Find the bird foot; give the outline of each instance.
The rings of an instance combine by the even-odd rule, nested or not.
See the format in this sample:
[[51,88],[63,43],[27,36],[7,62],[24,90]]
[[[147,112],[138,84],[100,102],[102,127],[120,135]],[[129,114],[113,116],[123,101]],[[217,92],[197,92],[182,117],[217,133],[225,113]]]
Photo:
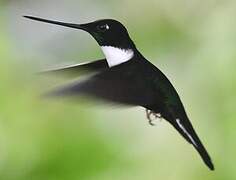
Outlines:
[[156,125],[155,124],[155,123],[152,122],[158,118],[161,120],[162,117],[160,113],[155,113],[154,111],[146,109],[146,114],[148,121],[148,123],[152,126]]

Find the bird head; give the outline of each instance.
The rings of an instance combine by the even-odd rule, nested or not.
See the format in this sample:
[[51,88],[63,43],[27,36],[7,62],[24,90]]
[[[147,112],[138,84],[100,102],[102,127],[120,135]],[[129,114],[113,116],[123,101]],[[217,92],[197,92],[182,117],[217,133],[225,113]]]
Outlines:
[[83,24],[79,24],[67,23],[57,21],[49,20],[31,16],[23,16],[26,18],[47,23],[49,23],[63,26],[82,30],[87,32],[93,36],[100,46],[108,46],[117,47],[123,49],[133,48],[134,44],[130,38],[127,30],[123,24],[116,20],[110,19],[105,19],[99,20],[92,22]]
[[79,24],[67,23],[56,21],[44,19],[36,17],[28,16],[23,16],[26,18],[47,23],[49,23],[63,26],[82,30],[87,32],[93,36],[102,49],[103,52],[106,57],[109,67],[114,66],[130,60],[134,55],[136,48],[133,42],[129,36],[128,32],[124,25],[119,22],[119,21],[111,19],[105,19],[99,20],[92,22],[83,24]]

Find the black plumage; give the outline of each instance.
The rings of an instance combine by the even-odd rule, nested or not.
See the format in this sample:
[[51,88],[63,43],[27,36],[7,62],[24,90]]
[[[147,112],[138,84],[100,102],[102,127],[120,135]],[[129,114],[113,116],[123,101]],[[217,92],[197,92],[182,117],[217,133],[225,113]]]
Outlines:
[[[52,71],[55,72],[78,72],[85,69],[96,73],[84,81],[71,84],[51,92],[50,95],[56,96],[67,95],[74,96],[83,95],[98,98],[103,100],[126,105],[140,106],[144,107],[154,113],[158,114],[165,119],[196,149],[207,166],[214,171],[214,167],[210,157],[197,135],[190,121],[189,120],[179,96],[175,89],[166,76],[155,66],[143,57],[139,51],[136,48],[133,42],[130,38],[126,29],[120,22],[108,19],[97,21],[91,23],[78,25],[46,20],[27,16],[27,18],[70,27],[84,30],[88,32],[96,39],[100,46],[112,47],[115,53],[119,52],[124,53],[126,61],[111,67],[108,67],[107,60],[108,62],[113,59],[104,59],[72,67]],[[132,58],[126,60],[126,52],[128,51],[132,52]]]
[[95,72],[101,71],[105,69],[108,69],[109,67],[107,62],[106,59],[100,59],[90,62],[82,63],[65,67],[52,69],[41,71],[40,74],[66,74],[71,76],[75,76],[75,77],[82,74],[93,73],[91,72],[97,73]]
[[[126,62],[117,66],[112,67],[108,69],[104,69],[97,74],[91,77],[86,81],[69,85],[61,89],[51,92],[51,95],[55,96],[62,95],[84,95],[122,104],[138,106],[144,107],[154,112],[159,114],[177,129],[177,130],[189,143],[193,145],[209,168],[213,170],[214,168],[210,158],[206,150],[198,137],[189,120],[179,97],[175,89],[167,78],[159,69],[142,57],[135,57],[130,61]],[[181,124],[186,131],[186,132],[178,125]],[[133,72],[140,72],[138,73],[131,73]],[[191,139],[188,134],[192,137]]]

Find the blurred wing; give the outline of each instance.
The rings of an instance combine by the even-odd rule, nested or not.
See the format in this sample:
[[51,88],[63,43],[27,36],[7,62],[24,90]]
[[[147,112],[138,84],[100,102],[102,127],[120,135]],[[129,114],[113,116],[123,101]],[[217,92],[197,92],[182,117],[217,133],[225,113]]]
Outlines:
[[80,75],[86,72],[96,72],[101,71],[110,67],[108,65],[106,59],[100,59],[95,61],[83,63],[74,65],[61,68],[48,70],[39,73],[44,74],[63,74],[75,76]]
[[144,106],[148,104],[153,101],[152,97],[152,93],[150,93],[147,87],[140,84],[140,80],[134,75],[127,76],[123,69],[117,66],[108,69],[97,74],[93,76],[87,80],[82,82],[78,82],[73,84],[57,90],[49,94],[49,96],[59,96],[84,95],[96,98],[103,100],[121,104],[130,105],[137,105]]

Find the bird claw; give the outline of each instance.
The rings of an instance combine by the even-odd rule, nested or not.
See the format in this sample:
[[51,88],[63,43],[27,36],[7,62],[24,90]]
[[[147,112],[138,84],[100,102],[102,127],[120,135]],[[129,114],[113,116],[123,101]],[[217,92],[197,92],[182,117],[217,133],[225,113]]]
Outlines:
[[[158,118],[161,120],[162,117],[160,113],[155,113],[154,111],[146,109],[146,114],[148,121],[148,123],[152,126],[156,125],[154,124],[156,123],[153,123],[154,120]],[[154,118],[155,119],[152,118],[153,116]]]

